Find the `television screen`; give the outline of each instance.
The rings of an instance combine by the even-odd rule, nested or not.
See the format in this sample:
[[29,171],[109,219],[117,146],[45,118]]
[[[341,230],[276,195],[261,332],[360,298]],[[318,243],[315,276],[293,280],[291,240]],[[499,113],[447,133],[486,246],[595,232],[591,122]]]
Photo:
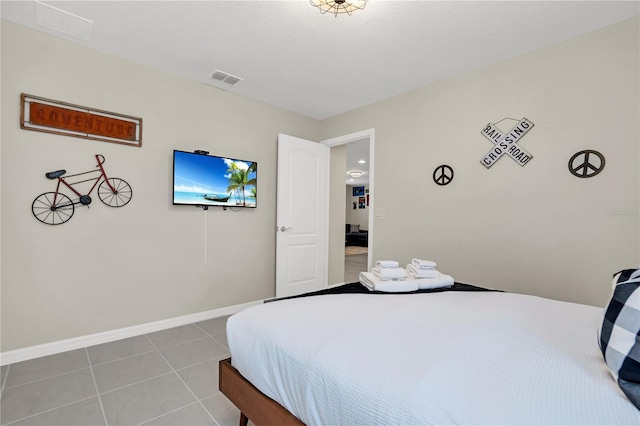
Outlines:
[[250,161],[241,160],[174,150],[173,165],[173,204],[180,205],[192,205],[238,207],[248,207],[255,208],[257,204],[257,163]]

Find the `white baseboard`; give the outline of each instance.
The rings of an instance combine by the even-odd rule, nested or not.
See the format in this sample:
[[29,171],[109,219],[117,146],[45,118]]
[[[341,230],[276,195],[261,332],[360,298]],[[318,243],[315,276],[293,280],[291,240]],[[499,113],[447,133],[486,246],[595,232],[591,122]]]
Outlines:
[[8,351],[0,353],[0,365],[6,365],[40,357],[118,340],[189,324],[229,315],[239,312],[249,307],[263,303],[262,300],[241,304],[212,310],[148,323],[89,335]]

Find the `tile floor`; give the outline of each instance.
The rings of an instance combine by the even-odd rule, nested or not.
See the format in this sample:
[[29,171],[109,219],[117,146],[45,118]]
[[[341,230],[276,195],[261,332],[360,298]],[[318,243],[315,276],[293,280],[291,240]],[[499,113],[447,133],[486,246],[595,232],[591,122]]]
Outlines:
[[229,356],[225,329],[228,316],[135,337],[8,365],[1,368],[0,425],[182,425],[238,425],[240,412],[218,389],[218,361]]
[[363,271],[367,271],[367,256],[369,256],[366,253],[362,254],[345,256],[345,283],[351,283],[359,281],[359,273]]
[[[227,316],[184,326],[8,365],[0,368],[0,425],[54,425],[58,426],[123,425],[212,425],[217,426],[238,425],[240,412],[218,389],[218,361],[230,356],[226,336]],[[360,271],[366,270],[367,254],[345,256],[345,283],[356,282]]]

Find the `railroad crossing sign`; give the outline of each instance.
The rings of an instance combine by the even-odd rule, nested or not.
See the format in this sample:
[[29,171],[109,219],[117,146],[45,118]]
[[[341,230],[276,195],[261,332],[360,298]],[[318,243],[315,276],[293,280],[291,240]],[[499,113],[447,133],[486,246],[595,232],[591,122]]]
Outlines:
[[522,118],[515,127],[505,134],[500,131],[495,125],[490,123],[480,132],[496,146],[487,154],[483,158],[480,162],[488,169],[499,159],[505,154],[511,157],[515,161],[523,167],[534,157],[516,143],[535,125],[526,118]]

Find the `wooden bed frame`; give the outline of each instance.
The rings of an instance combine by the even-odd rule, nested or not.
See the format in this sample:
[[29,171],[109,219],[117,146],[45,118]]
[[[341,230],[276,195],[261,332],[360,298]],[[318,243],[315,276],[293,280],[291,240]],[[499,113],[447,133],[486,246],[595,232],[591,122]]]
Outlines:
[[272,399],[265,395],[240,374],[240,372],[231,365],[231,357],[223,360],[219,361],[219,388],[221,392],[239,408],[241,412],[239,426],[247,426],[249,418],[255,426],[271,426],[275,425],[282,426],[305,426],[302,422],[278,403]]

